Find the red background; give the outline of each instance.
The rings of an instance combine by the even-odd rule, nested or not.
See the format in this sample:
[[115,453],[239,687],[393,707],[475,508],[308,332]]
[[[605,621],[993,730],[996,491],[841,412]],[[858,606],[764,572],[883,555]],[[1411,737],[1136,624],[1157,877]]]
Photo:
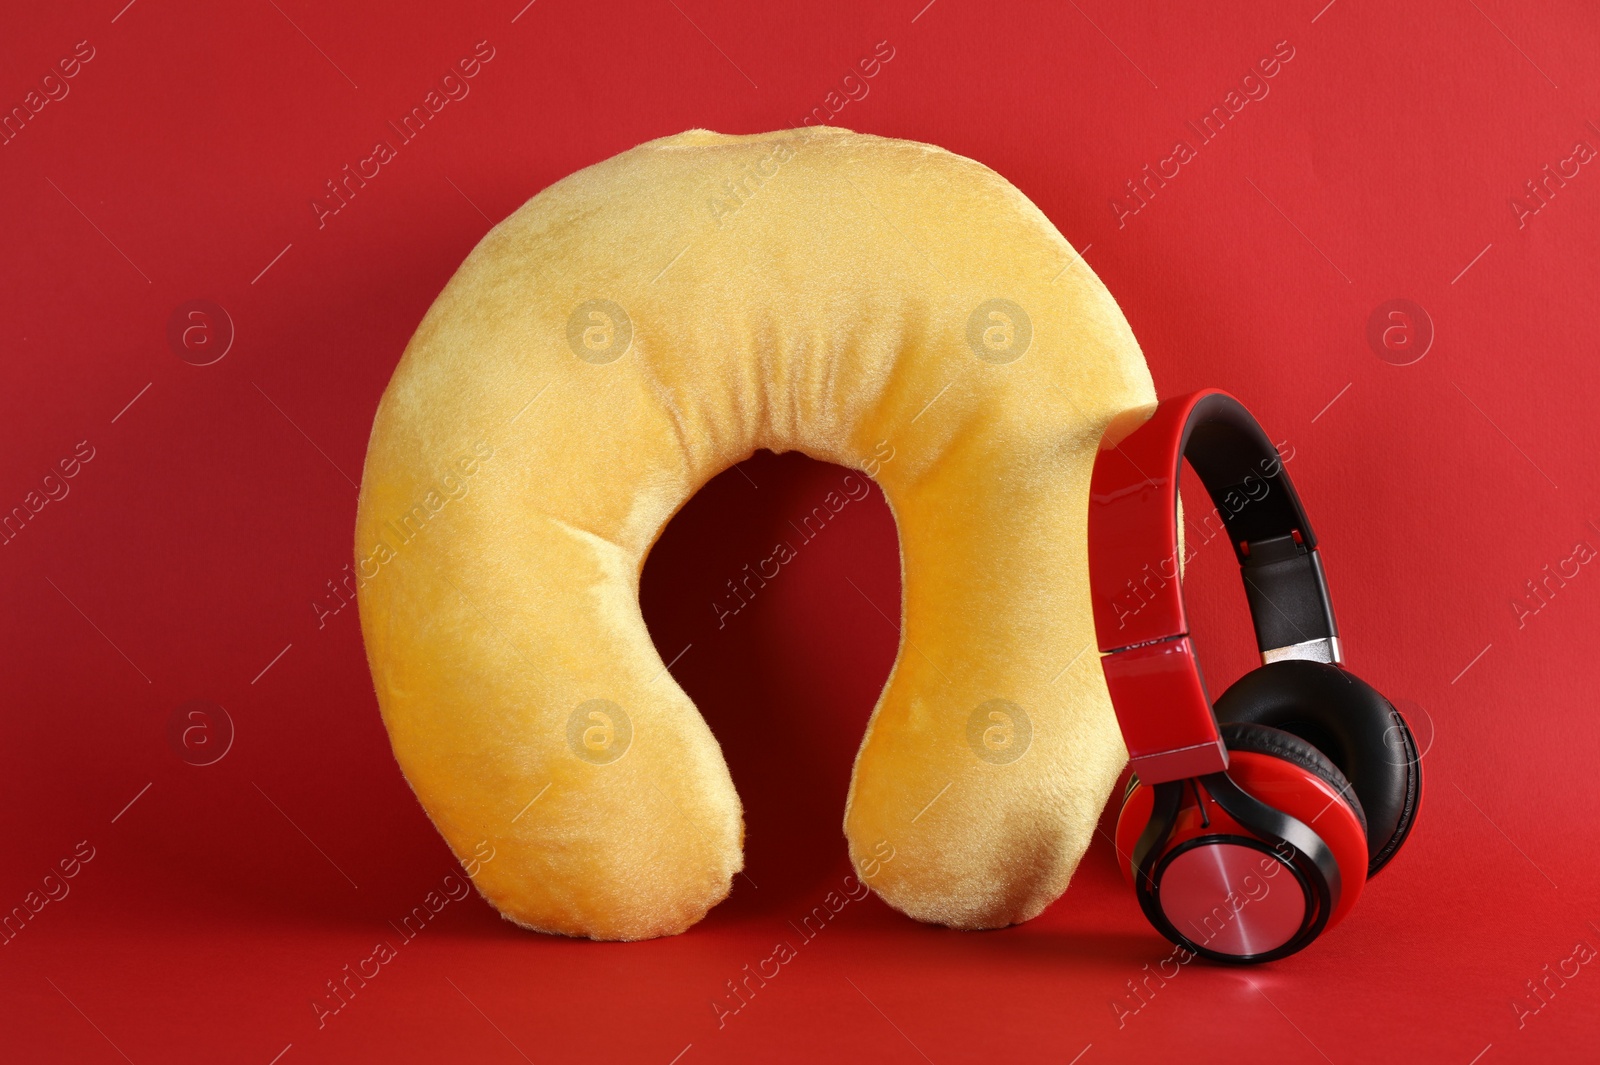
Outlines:
[[[0,951],[0,1056],[9,1061],[747,1061],[1142,1061],[1183,1046],[1205,1061],[1592,1060],[1600,1022],[1600,973],[1586,967],[1539,1003],[1526,986],[1600,938],[1594,826],[1599,573],[1587,565],[1525,617],[1511,604],[1581,541],[1600,546],[1593,406],[1600,164],[1588,163],[1522,225],[1508,201],[1582,140],[1600,146],[1600,24],[1587,4],[1324,2],[1125,7],[1110,3],[786,2],[494,0],[447,5],[108,0],[13,7],[0,19],[0,102],[9,109],[83,39],[96,54],[0,153],[5,232],[0,509],[21,505],[81,440],[95,455],[0,551],[3,639],[0,912],[21,904],[81,840],[95,855]],[[645,570],[644,610],[666,658],[717,731],[746,805],[749,874],[703,923],[682,937],[627,946],[520,933],[476,899],[452,904],[319,1031],[311,1003],[453,869],[387,750],[352,608],[319,621],[313,604],[350,559],[355,492],[372,413],[405,342],[439,288],[486,229],[554,179],[646,140],[697,126],[741,134],[792,125],[883,39],[895,53],[837,124],[936,143],[994,166],[1036,201],[1117,295],[1164,396],[1211,384],[1236,392],[1295,453],[1291,469],[1318,522],[1352,667],[1408,709],[1428,745],[1424,818],[1401,859],[1371,885],[1351,919],[1300,956],[1250,971],[1190,965],[1140,1003],[1128,986],[1171,952],[1142,920],[1102,838],[1061,901],[1028,926],[977,935],[919,926],[873,899],[851,904],[810,943],[790,928],[849,872],[839,826],[851,759],[895,649],[896,533],[879,496],[850,506],[754,605],[717,630],[711,601],[844,473],[796,456],[759,455],[705,489],[670,527]],[[470,87],[321,230],[308,203],[482,39],[497,51]],[[1122,226],[1108,203],[1285,39],[1295,52],[1256,100]],[[1190,585],[1209,675],[1220,684],[1251,665],[1241,596],[1218,550],[1201,553]],[[178,358],[165,335],[175,308],[200,297],[225,307],[237,335],[223,360],[200,368]],[[1397,367],[1367,344],[1368,315],[1394,297],[1424,306],[1437,334],[1421,361]],[[186,765],[168,736],[175,709],[192,698],[223,705],[237,735],[218,763]],[[710,1003],[782,938],[798,945],[796,959],[720,1028]]]

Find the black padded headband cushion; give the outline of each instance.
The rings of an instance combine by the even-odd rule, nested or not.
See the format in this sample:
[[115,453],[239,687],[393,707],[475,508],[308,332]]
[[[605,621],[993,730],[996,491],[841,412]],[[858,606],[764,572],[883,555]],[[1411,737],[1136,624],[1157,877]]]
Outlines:
[[1309,742],[1340,770],[1354,788],[1368,824],[1369,877],[1374,874],[1393,856],[1411,829],[1420,796],[1420,761],[1414,741],[1402,717],[1381,694],[1354,675],[1334,665],[1299,660],[1270,663],[1248,673],[1228,689],[1214,705],[1219,723],[1258,724],[1281,730]]
[[1232,396],[1211,392],[1193,405],[1181,441],[1184,459],[1199,476],[1223,520],[1244,581],[1258,646],[1264,651],[1337,635],[1337,629],[1310,522],[1275,445],[1250,412]]
[[1252,414],[1232,396],[1212,393],[1195,405],[1182,440],[1183,457],[1198,475],[1224,521],[1236,556],[1240,553],[1240,543],[1285,536],[1297,530],[1306,548],[1315,547],[1316,539],[1303,506],[1274,445]]

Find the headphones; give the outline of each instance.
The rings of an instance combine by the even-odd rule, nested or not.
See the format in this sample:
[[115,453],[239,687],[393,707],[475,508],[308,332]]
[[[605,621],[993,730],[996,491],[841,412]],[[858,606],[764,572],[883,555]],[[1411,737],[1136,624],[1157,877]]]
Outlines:
[[[1395,856],[1415,822],[1422,791],[1420,757],[1407,722],[1380,693],[1342,668],[1342,652],[1314,534],[1276,448],[1246,407],[1223,391],[1207,390],[1161,402],[1151,417],[1131,410],[1112,422],[1103,437],[1092,474],[1088,529],[1094,616],[1104,675],[1134,771],[1117,824],[1116,849],[1144,913],[1157,930],[1181,948],[1220,962],[1263,962],[1294,954],[1350,912],[1366,881]],[[1238,560],[1263,665],[1235,682],[1212,705],[1191,640],[1180,583],[1177,480],[1186,459],[1213,500]]]

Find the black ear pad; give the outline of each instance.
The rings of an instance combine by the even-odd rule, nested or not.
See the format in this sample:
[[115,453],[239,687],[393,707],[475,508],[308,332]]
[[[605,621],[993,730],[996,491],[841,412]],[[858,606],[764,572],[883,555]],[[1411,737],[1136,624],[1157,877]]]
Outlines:
[[1299,660],[1286,660],[1265,665],[1244,675],[1215,702],[1218,723],[1263,725],[1286,732],[1310,743],[1341,771],[1353,787],[1366,818],[1368,830],[1369,876],[1374,875],[1396,853],[1411,829],[1421,794],[1421,769],[1416,744],[1403,718],[1380,693],[1352,674],[1335,665]]
[[1282,759],[1311,773],[1335,789],[1354,813],[1364,833],[1368,830],[1366,818],[1358,796],[1344,774],[1325,756],[1308,742],[1295,735],[1269,726],[1241,723],[1228,723],[1220,726],[1219,733],[1230,752],[1266,754]]

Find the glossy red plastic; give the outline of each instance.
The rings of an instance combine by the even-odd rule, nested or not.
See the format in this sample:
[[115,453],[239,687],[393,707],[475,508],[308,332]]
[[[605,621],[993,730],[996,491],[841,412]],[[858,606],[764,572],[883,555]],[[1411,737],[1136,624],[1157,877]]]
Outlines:
[[[1229,777],[1245,792],[1310,826],[1328,845],[1341,872],[1342,888],[1330,914],[1329,929],[1343,918],[1356,903],[1366,880],[1367,856],[1366,837],[1351,808],[1332,786],[1297,766],[1270,755],[1246,752],[1231,754]],[[1235,834],[1255,837],[1221,809],[1210,796],[1205,796],[1205,819],[1196,801],[1193,789],[1186,787],[1185,800],[1178,813],[1176,827],[1166,846],[1169,850],[1194,837],[1210,834]],[[1124,804],[1116,828],[1115,843],[1122,872],[1128,886],[1133,887],[1132,853],[1150,817],[1154,790],[1141,779]]]
[[1091,480],[1088,533],[1092,601],[1099,649],[1107,653],[1101,664],[1135,771],[1151,784],[1226,769],[1227,760],[1191,643],[1179,580],[1178,485],[1184,430],[1195,405],[1218,390],[1206,390],[1163,401],[1147,419],[1145,410],[1130,410],[1112,421],[1103,435]]
[[1107,685],[1134,771],[1151,784],[1225,770],[1228,765],[1227,753],[1220,740],[1216,720],[1196,664],[1194,648],[1187,636],[1124,650],[1101,658]]
[[1131,411],[1112,422],[1103,436],[1091,479],[1088,532],[1092,601],[1100,650],[1104,652],[1187,634],[1188,625],[1178,578],[1178,477],[1182,461],[1183,430],[1195,405],[1218,390],[1205,390],[1163,401],[1141,425],[1144,411]]

